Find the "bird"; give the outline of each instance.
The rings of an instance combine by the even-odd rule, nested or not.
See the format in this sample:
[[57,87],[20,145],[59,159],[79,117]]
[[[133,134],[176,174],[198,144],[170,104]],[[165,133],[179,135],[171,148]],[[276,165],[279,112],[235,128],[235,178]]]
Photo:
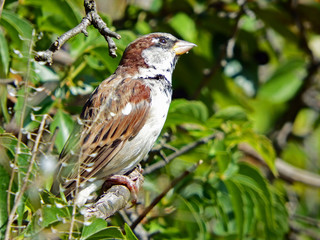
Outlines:
[[95,191],[99,190],[105,181],[114,176],[124,175],[134,169],[149,152],[160,134],[166,120],[172,96],[172,74],[180,55],[185,54],[197,44],[179,39],[168,33],[155,32],[138,38],[127,46],[116,70],[94,90],[86,102],[78,119],[76,125],[59,156],[59,162],[52,187],[51,192],[58,196],[62,191],[67,199],[75,199],[77,206],[83,206]]

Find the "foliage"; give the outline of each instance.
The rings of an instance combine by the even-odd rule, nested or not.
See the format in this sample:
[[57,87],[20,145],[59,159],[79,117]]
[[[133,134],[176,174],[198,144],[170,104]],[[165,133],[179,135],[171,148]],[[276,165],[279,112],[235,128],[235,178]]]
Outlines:
[[[121,40],[116,40],[118,57],[114,59],[108,56],[106,40],[93,28],[88,28],[88,37],[79,35],[70,40],[56,55],[63,53],[62,57],[54,59],[54,65],[50,67],[41,65],[33,60],[34,52],[47,49],[57,37],[77,25],[83,16],[83,0],[57,1],[26,0],[22,1],[6,0],[0,19],[0,119],[2,127],[0,133],[0,239],[4,238],[8,219],[12,215],[15,220],[11,227],[11,239],[44,239],[58,237],[62,239],[135,239],[150,235],[152,239],[290,239],[294,237],[301,239],[319,238],[320,232],[316,226],[320,225],[319,191],[301,183],[296,179],[287,182],[277,167],[276,158],[319,175],[320,138],[319,111],[319,26],[320,4],[313,1],[228,1],[148,0],[130,4],[125,1],[100,1],[100,14],[110,28],[122,36]],[[130,210],[138,215],[177,176],[201,159],[203,163],[190,175],[177,184],[156,206],[143,221],[144,231],[131,230],[122,214],[115,215],[107,222],[101,219],[85,219],[77,212],[73,232],[69,233],[73,210],[66,200],[51,195],[48,191],[52,182],[54,165],[87,97],[99,83],[114,71],[127,44],[140,35],[156,31],[169,32],[182,39],[196,43],[198,47],[180,59],[173,76],[174,97],[164,129],[155,146],[155,150],[143,164],[146,169],[187,145],[214,133],[216,137],[175,158],[164,167],[145,176],[144,192],[139,198],[141,204]],[[243,144],[252,148],[264,161],[263,165],[242,148]],[[28,165],[34,156],[36,160],[33,166]],[[45,123],[45,129],[41,129],[41,123]]]

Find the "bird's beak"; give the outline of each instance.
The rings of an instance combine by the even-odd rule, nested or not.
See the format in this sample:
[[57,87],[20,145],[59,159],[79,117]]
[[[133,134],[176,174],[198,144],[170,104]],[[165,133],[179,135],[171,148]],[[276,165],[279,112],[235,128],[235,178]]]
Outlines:
[[181,55],[188,52],[190,50],[194,47],[197,46],[196,44],[192,43],[182,40],[179,40],[174,44],[173,49],[176,54],[177,55]]

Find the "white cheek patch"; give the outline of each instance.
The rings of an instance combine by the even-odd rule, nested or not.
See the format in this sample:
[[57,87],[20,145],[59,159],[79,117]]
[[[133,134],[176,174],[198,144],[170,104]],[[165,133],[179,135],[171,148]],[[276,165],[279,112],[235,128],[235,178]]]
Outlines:
[[132,109],[132,104],[131,103],[127,103],[125,107],[123,108],[122,113],[124,115],[129,115]]
[[147,68],[140,68],[139,70],[139,74],[145,77],[153,77],[158,75],[162,75],[165,76],[168,81],[171,82],[171,77],[173,69],[174,63],[173,64],[174,58],[174,53],[170,51],[163,51],[163,49],[153,48],[149,48],[142,51],[142,56],[145,62],[149,67]]
[[149,48],[142,51],[142,56],[147,64],[153,66],[157,66],[157,68],[162,69],[164,69],[170,67],[172,59],[174,58],[173,53],[172,53],[169,51],[163,51],[163,49],[159,48]]

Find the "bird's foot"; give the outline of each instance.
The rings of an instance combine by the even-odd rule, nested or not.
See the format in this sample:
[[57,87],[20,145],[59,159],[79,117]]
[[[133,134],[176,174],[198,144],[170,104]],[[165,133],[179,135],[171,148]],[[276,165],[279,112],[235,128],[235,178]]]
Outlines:
[[139,190],[142,185],[144,181],[144,178],[142,174],[142,170],[140,166],[138,166],[131,172],[127,175],[113,175],[107,178],[102,188],[104,192],[114,185],[123,185],[127,187],[130,191],[131,195],[131,201],[134,206],[137,202],[138,194]]

